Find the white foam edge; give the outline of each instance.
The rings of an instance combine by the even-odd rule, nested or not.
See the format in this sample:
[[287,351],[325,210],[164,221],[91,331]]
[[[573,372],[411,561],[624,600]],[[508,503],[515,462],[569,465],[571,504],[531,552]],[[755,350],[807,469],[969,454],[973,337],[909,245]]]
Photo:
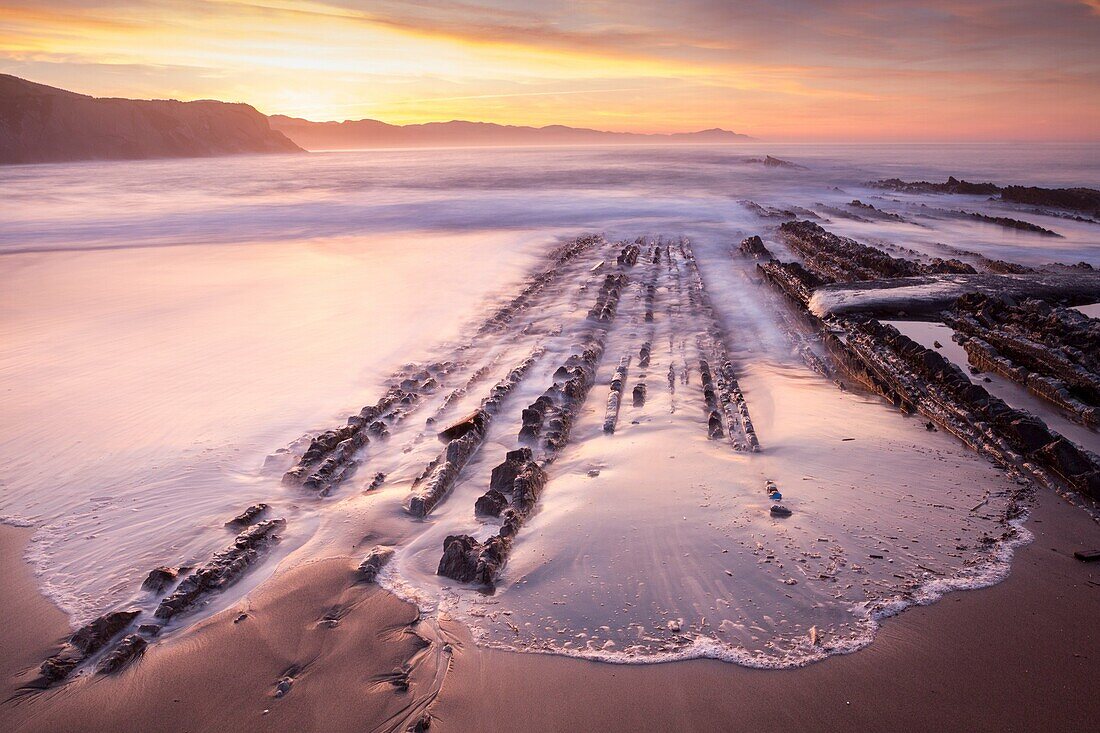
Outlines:
[[989,561],[967,567],[948,577],[930,577],[911,592],[871,603],[861,603],[851,607],[859,631],[856,635],[843,638],[832,638],[827,634],[815,645],[808,638],[800,639],[791,650],[780,656],[763,651],[752,651],[732,646],[709,636],[696,636],[679,649],[639,653],[598,649],[574,649],[559,647],[517,647],[491,638],[489,631],[479,626],[474,618],[461,610],[462,596],[453,588],[441,587],[435,597],[402,579],[397,570],[399,563],[392,562],[379,573],[377,580],[380,586],[402,599],[417,606],[424,617],[445,615],[464,623],[477,646],[514,652],[558,655],[615,664],[653,664],[696,659],[713,659],[756,669],[789,669],[801,667],[837,655],[853,653],[871,644],[883,620],[898,615],[908,608],[933,604],[951,592],[987,588],[1008,578],[1015,550],[1033,541],[1035,535],[1023,526],[1031,515],[1029,511],[1007,523],[1013,530],[1012,536],[997,543]]

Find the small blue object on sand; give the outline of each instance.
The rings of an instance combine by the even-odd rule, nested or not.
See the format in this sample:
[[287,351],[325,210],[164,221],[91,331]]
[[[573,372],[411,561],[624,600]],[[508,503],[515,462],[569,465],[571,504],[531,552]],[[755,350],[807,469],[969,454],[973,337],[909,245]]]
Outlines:
[[779,491],[775,491],[770,495],[770,499],[774,501],[781,501],[782,497],[781,493]]

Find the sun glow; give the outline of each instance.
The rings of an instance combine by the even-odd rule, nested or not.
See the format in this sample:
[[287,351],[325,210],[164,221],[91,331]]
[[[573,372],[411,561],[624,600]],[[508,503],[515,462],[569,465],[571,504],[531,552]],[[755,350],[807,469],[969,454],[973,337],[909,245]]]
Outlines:
[[950,24],[1003,22],[983,2],[943,20],[930,13],[908,41],[890,40],[892,59],[882,52],[888,40],[860,35],[859,26],[897,23],[890,10],[871,11],[855,2],[835,20],[808,9],[798,18],[776,18],[776,28],[752,16],[722,15],[705,5],[686,4],[682,17],[667,17],[643,4],[631,10],[640,17],[623,20],[624,10],[575,21],[529,3],[507,8],[445,3],[429,13],[421,5],[390,1],[367,10],[339,2],[209,0],[184,4],[150,0],[134,0],[107,7],[61,2],[0,4],[0,71],[98,96],[209,98],[248,102],[267,113],[283,113],[317,120],[375,118],[397,123],[466,119],[537,125],[554,123],[642,131],[679,131],[719,126],[773,139],[957,139],[1094,137],[1100,126],[1095,78],[1100,63],[1076,43],[1098,37],[1097,3],[1051,3],[1048,14],[1081,27],[1055,50],[1024,44],[1011,58],[994,58]]

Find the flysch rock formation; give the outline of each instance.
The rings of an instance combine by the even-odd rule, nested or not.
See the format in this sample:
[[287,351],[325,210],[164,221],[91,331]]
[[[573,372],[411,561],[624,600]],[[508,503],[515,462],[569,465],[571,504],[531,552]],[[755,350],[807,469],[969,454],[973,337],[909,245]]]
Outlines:
[[[867,309],[849,310],[818,307],[822,290],[859,279],[861,291],[872,294],[913,280],[905,275],[929,264],[895,259],[882,252],[829,233],[806,221],[811,226],[780,227],[780,233],[805,262],[781,262],[759,241],[746,239],[741,252],[755,259],[764,279],[786,296],[805,319],[815,324],[822,343],[850,377],[907,412],[919,411],[940,427],[1003,467],[1034,478],[1053,488],[1100,499],[1100,458],[1066,439],[1034,415],[1007,405],[934,350],[921,345],[871,316]],[[1063,398],[1071,395],[1067,381],[1082,394],[1089,394],[1096,359],[1078,353],[1082,344],[1088,349],[1095,339],[1096,326],[1080,314],[1033,301],[1018,307],[991,300],[978,283],[988,283],[992,275],[958,275],[950,299],[935,301],[946,309],[957,306],[954,315],[941,313],[941,317],[958,325],[965,337],[996,341],[1023,363],[1044,371],[1042,379],[1050,394]],[[1067,302],[1082,298],[1080,283],[1064,291],[1046,291],[1048,274],[1011,275],[1028,292],[1060,293]],[[1092,415],[1084,404],[1067,404],[1083,420]],[[1006,372],[1019,367],[1006,358],[1002,365]],[[989,359],[1001,358],[974,346]],[[895,306],[890,312],[906,311]]]

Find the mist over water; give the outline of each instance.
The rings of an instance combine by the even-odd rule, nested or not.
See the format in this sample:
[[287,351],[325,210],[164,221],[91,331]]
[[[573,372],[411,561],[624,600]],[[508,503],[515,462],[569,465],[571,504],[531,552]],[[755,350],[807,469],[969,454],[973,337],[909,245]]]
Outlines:
[[[149,601],[135,592],[150,567],[197,563],[232,540],[223,523],[251,502],[268,501],[289,523],[279,551],[225,602],[277,569],[372,535],[401,546],[386,583],[406,596],[467,621],[486,644],[635,661],[706,655],[766,666],[803,661],[822,652],[805,646],[809,627],[828,630],[836,652],[862,645],[904,590],[910,602],[934,598],[936,589],[989,583],[1005,573],[1005,552],[970,552],[992,521],[1008,480],[984,460],[872,398],[841,392],[795,359],[769,300],[730,251],[743,236],[768,233],[780,221],[763,219],[740,202],[821,210],[831,232],[941,255],[944,244],[1023,263],[1100,261],[1100,226],[1047,216],[1018,214],[1063,236],[1051,238],[927,212],[928,208],[1005,211],[979,197],[902,196],[860,185],[884,177],[1067,186],[1100,184],[1100,145],[744,145],[734,146],[383,151],[193,160],[8,167],[0,177],[0,273],[0,370],[5,392],[0,411],[0,515],[37,527],[29,555],[44,590],[78,623],[121,603]],[[376,458],[392,477],[382,489],[366,493],[372,467],[323,500],[280,481],[286,449],[305,434],[335,426],[380,396],[385,378],[405,363],[450,356],[492,304],[510,296],[558,239],[589,232],[619,237],[687,235],[723,322],[764,452],[750,457],[721,451],[697,429],[703,403],[685,386],[676,413],[657,388],[645,410],[623,409],[622,430],[609,438],[599,430],[610,367],[634,341],[613,342],[587,406],[530,524],[523,529],[496,595],[483,597],[433,575],[445,534],[484,529],[471,512],[485,473],[514,442],[518,410],[537,394],[570,345],[567,338],[544,340],[550,351],[455,491],[426,522],[413,522],[399,509],[414,476],[440,446],[422,435],[397,436]],[[860,221],[827,213],[858,198],[911,221]],[[785,524],[768,518],[764,479],[775,480],[798,514]],[[540,316],[549,323],[588,305],[589,294],[569,290]],[[493,345],[500,370],[508,370],[535,341]],[[804,169],[764,168],[764,154],[792,161]],[[669,344],[657,344],[653,368],[668,368]]]

